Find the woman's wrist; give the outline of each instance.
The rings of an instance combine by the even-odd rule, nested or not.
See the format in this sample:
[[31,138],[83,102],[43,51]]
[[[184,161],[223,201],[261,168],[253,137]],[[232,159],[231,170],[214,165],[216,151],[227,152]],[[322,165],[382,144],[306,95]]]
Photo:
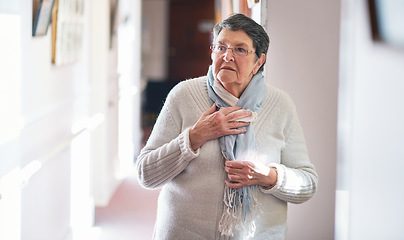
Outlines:
[[276,185],[278,176],[277,171],[278,170],[274,167],[270,167],[270,170],[268,175],[266,179],[267,179],[266,183],[265,183],[262,185],[261,186],[265,189],[271,189]]
[[201,137],[198,136],[198,134],[196,134],[194,129],[192,127],[189,131],[189,136],[190,146],[193,151],[197,151],[203,144],[202,140],[201,142]]

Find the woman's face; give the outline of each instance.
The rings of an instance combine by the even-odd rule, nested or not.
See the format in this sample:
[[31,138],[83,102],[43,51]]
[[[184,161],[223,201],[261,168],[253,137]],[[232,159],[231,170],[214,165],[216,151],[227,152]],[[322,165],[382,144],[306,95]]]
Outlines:
[[[214,78],[222,84],[224,88],[236,97],[240,97],[240,96],[251,80],[254,74],[259,70],[265,59],[265,54],[262,54],[258,60],[255,53],[250,53],[246,56],[238,56],[231,49],[227,49],[227,51],[223,53],[217,53],[213,52],[211,53],[213,72]],[[218,44],[226,46],[228,48],[234,48],[241,47],[249,51],[254,51],[252,38],[246,34],[243,30],[233,31],[224,27],[217,37],[214,44]]]

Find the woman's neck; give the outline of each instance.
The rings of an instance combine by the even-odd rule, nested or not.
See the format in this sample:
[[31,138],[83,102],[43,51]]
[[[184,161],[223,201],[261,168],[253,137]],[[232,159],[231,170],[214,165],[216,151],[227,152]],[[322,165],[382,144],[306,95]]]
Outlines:
[[230,106],[236,106],[237,102],[238,102],[239,98],[236,97],[227,90],[224,87],[219,81],[215,80],[214,82],[213,89],[220,98]]
[[241,98],[240,97],[244,91],[248,84],[244,86],[245,85],[231,83],[229,84],[221,84],[223,87],[225,89],[235,97],[237,98]]

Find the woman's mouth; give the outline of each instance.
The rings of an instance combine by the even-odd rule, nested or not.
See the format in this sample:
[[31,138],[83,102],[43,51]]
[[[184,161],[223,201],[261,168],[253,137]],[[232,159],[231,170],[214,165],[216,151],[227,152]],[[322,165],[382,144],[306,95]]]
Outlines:
[[222,67],[221,66],[221,70],[226,70],[235,71],[233,68],[226,66]]

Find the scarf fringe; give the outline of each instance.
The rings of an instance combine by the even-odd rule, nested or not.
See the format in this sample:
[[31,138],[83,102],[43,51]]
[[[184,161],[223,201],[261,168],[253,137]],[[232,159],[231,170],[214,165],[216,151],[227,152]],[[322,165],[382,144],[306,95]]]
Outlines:
[[221,235],[234,236],[236,231],[240,231],[244,234],[246,239],[254,237],[255,232],[256,228],[253,213],[258,204],[258,195],[257,186],[250,186],[237,189],[230,188],[226,184],[225,189],[224,200],[224,209],[219,226],[219,230],[221,233]]

